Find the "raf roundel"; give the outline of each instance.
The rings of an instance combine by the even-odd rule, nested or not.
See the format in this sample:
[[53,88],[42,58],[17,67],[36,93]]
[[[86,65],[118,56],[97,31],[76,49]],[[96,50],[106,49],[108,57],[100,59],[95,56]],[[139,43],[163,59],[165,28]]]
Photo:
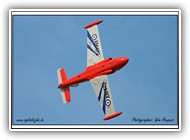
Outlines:
[[93,40],[96,40],[97,39],[97,35],[95,34],[93,34],[92,37]]
[[111,102],[111,101],[107,99],[106,101],[106,105],[109,106],[110,106]]

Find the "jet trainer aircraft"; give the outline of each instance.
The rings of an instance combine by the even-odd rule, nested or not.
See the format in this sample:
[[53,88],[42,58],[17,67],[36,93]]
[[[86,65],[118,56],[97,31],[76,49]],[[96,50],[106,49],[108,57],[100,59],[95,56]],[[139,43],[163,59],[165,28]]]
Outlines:
[[104,120],[107,120],[115,117],[120,115],[123,112],[115,112],[113,101],[107,75],[112,74],[124,67],[128,62],[130,60],[126,57],[109,58],[105,59],[104,59],[98,28],[98,24],[99,24],[104,20],[97,20],[97,21],[90,23],[83,28],[87,29],[87,67],[84,71],[69,79],[67,79],[66,73],[64,69],[62,68],[58,69],[57,72],[59,86],[58,87],[60,90],[62,97],[64,103],[68,103],[71,101],[70,88],[70,87],[77,86],[81,83],[83,82],[90,81],[93,88],[95,92],[101,107],[105,116]]

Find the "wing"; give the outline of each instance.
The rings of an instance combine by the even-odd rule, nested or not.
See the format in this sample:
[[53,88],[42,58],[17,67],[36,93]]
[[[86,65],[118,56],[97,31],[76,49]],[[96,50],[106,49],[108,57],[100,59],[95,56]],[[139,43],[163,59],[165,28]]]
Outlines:
[[107,120],[117,116],[121,114],[123,112],[115,112],[112,96],[109,83],[107,75],[102,75],[104,76],[100,76],[95,78],[91,80],[90,81],[95,92],[99,102],[100,102],[100,105],[105,115],[104,121],[105,120]]
[[103,51],[102,53],[102,48],[101,44],[100,37],[98,29],[98,24],[99,24],[104,20],[99,20],[94,22],[93,22],[89,24],[86,26],[85,27],[87,30],[87,66],[90,66],[102,60],[104,60]]

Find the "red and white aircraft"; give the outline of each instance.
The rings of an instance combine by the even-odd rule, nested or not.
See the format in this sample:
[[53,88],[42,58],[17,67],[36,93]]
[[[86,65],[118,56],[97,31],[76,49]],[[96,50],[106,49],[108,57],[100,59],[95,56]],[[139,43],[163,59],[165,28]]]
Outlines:
[[120,115],[123,112],[115,112],[113,101],[109,84],[107,75],[111,74],[119,70],[125,66],[128,62],[130,60],[126,57],[110,58],[104,59],[98,28],[98,24],[99,24],[104,20],[99,20],[94,22],[93,22],[84,27],[87,29],[87,67],[84,71],[69,79],[67,79],[66,73],[64,69],[62,68],[58,69],[57,72],[59,86],[58,87],[60,90],[62,97],[64,103],[68,103],[71,101],[70,88],[70,87],[79,85],[79,83],[90,81],[95,92],[102,109],[105,115],[104,121],[115,117]]

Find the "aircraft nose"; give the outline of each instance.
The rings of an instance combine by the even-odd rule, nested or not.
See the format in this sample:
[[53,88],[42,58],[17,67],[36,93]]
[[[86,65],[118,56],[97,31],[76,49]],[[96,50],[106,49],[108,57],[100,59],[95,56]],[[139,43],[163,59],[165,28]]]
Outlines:
[[121,57],[120,60],[121,63],[125,65],[126,64],[128,63],[129,59],[126,57]]
[[118,64],[117,62],[117,70],[120,70],[122,68],[128,63],[129,59],[126,57],[118,57],[117,60]]

